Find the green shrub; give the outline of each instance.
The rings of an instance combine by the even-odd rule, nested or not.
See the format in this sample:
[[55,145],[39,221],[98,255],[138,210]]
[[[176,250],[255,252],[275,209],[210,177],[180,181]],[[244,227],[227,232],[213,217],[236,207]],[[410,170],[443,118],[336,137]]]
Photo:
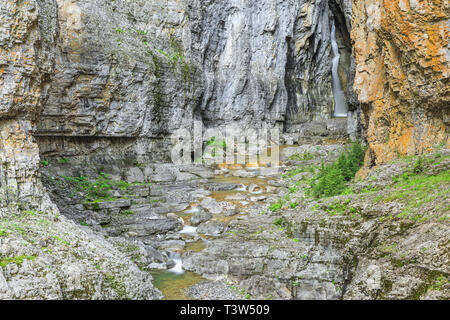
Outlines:
[[295,208],[300,204],[297,202],[292,202],[291,204],[290,202],[290,207],[294,209]]
[[49,164],[50,163],[46,160],[42,160],[41,163],[43,166],[48,166]]
[[78,191],[83,191],[86,195],[86,200],[91,201],[99,199],[111,198],[111,180],[103,175],[100,175],[95,182],[90,182],[87,178],[83,176],[75,177],[67,177],[69,176],[63,177],[66,181],[75,185]]
[[282,208],[283,204],[282,200],[281,199],[276,202],[272,203],[269,208],[269,210],[273,212],[277,211]]
[[423,157],[419,156],[419,157],[415,163],[414,162],[413,171],[416,174],[420,174],[424,169],[424,161]]
[[62,158],[57,161],[61,164],[66,164],[70,162],[69,159],[65,158]]
[[281,226],[282,224],[282,219],[281,218],[277,218],[276,220],[275,218],[274,225]]
[[134,211],[130,210],[124,210],[126,211],[121,211],[121,212],[120,214],[124,216],[134,215],[135,213]]
[[330,164],[326,165],[323,164],[317,173],[310,182],[310,187],[309,194],[316,198],[327,197],[341,194],[346,188],[346,183],[350,181],[355,177],[356,173],[363,164],[364,159],[365,149],[360,142],[353,142],[349,149],[341,153],[336,161]]
[[315,155],[309,152],[306,152],[302,154],[297,153],[290,156],[289,159],[295,161],[304,161],[313,160],[315,157]]
[[0,267],[6,267],[6,265],[11,263],[21,266],[24,260],[28,260],[33,261],[36,259],[36,256],[32,256],[20,255],[22,256],[11,257],[7,257],[1,260],[0,263]]

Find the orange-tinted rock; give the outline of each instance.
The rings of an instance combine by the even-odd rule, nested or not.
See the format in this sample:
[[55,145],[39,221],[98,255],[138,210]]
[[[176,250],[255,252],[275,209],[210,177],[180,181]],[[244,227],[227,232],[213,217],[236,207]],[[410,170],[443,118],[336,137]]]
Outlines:
[[363,113],[362,124],[366,129],[369,146],[367,166],[376,165],[404,155],[429,152],[435,144],[445,142],[449,147],[450,103],[450,63],[449,32],[450,6],[449,1],[371,0],[353,0],[352,32],[351,36],[354,43],[354,53],[357,65],[354,86],[362,106]]

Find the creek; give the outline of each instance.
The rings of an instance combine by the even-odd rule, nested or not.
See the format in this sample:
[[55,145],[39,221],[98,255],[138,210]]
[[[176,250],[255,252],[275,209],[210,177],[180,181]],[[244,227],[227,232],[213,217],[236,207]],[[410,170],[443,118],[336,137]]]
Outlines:
[[[267,158],[258,158],[258,163],[251,163],[247,156],[245,164],[228,164],[224,163],[216,165],[216,174],[213,178],[208,180],[205,184],[210,183],[228,185],[232,184],[239,185],[231,190],[225,190],[213,191],[209,196],[225,207],[231,207],[236,209],[236,213],[232,215],[226,215],[224,210],[219,214],[213,214],[209,221],[214,221],[223,223],[225,227],[231,222],[246,215],[254,202],[259,201],[255,198],[263,199],[274,195],[272,192],[276,189],[268,184],[269,180],[273,180],[274,176],[267,176],[257,175],[249,177],[244,177],[239,175],[239,171],[254,172],[262,168],[271,168],[276,169],[280,167],[281,163],[277,162],[271,167]],[[191,225],[190,220],[196,213],[202,210],[199,202],[192,202],[187,209],[177,213],[177,214],[183,222],[183,228],[179,232],[187,245],[181,250],[171,253],[170,258],[175,262],[175,266],[167,270],[159,270],[152,272],[155,287],[161,290],[167,300],[181,300],[190,298],[185,292],[187,288],[206,280],[199,275],[183,269],[182,255],[190,251],[200,252],[216,237],[207,235],[197,232],[197,227]],[[285,147],[291,147],[291,145],[284,145],[279,148],[280,153]],[[267,152],[271,154],[270,147]]]

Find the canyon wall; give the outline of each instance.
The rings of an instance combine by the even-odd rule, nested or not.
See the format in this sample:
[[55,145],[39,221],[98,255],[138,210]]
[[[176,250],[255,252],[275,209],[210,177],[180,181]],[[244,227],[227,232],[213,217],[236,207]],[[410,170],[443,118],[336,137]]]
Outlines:
[[[331,20],[335,20],[338,27],[337,37],[342,54],[340,74],[353,111],[358,107],[353,91],[351,45],[349,36],[351,5],[348,1],[341,3],[326,0],[308,1],[166,1],[120,0],[114,1],[58,0],[59,37],[55,43],[55,67],[48,98],[35,131],[43,156],[59,155],[64,156],[92,155],[97,159],[138,158],[144,161],[168,161],[169,135],[179,128],[191,129],[195,120],[207,127],[216,127],[236,122],[241,128],[260,128],[277,126],[285,130],[296,130],[305,123],[331,119],[334,107],[331,83],[331,51],[330,40]],[[351,131],[357,135],[356,117]]]
[[367,168],[403,155],[429,151],[437,143],[448,144],[449,100],[449,6],[447,2],[406,1],[397,2],[328,0],[294,1],[169,1],[119,0],[112,2],[104,0],[50,0],[39,3],[8,1],[1,5],[2,30],[0,59],[2,160],[1,174],[3,199],[38,195],[37,170],[39,160],[36,139],[42,156],[91,156],[100,161],[121,158],[131,160],[168,161],[169,135],[179,128],[191,129],[195,120],[207,127],[236,123],[243,127],[279,127],[288,132],[298,131],[304,124],[331,119],[334,106],[331,84],[331,61],[330,28],[334,21],[341,57],[339,73],[349,107],[348,130],[351,137],[366,136],[370,147],[366,161]]
[[39,2],[33,1],[26,2],[13,0],[3,1],[0,13],[1,26],[0,31],[0,213],[9,211],[8,207],[19,203],[24,204],[42,209],[52,207],[44,192],[38,176],[39,162],[39,150],[31,132],[33,126],[45,103],[50,82],[49,80],[53,72],[54,53],[53,46],[57,33],[56,17],[57,13],[54,1],[48,0]]
[[428,1],[406,0],[395,1],[355,0],[353,4],[352,29],[351,33],[355,58],[357,63],[354,88],[362,105],[363,115],[361,121],[367,133],[367,138],[370,148],[366,161],[366,167],[377,165],[401,156],[427,152],[436,144],[449,145],[450,97],[450,60],[449,33],[450,5],[448,1]]

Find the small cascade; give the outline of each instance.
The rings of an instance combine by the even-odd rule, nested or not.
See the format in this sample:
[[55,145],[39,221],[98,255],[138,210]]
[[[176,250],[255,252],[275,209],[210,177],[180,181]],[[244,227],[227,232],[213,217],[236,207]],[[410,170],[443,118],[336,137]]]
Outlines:
[[336,39],[336,28],[334,22],[332,23],[331,40],[332,48],[334,55],[332,62],[332,89],[335,103],[335,107],[334,116],[337,117],[347,117],[347,110],[348,110],[346,101],[345,96],[343,91],[338,73],[338,70],[340,57],[338,45]]
[[169,259],[173,260],[175,262],[175,266],[167,271],[177,274],[183,274],[184,272],[183,268],[182,267],[182,262],[181,255],[178,253],[169,252]]
[[184,211],[184,213],[188,214],[192,213],[196,213],[200,211],[200,207],[198,206],[191,206],[191,208]]
[[184,225],[183,229],[180,231],[178,232],[181,234],[196,234],[197,228],[198,227],[194,227],[189,225]]

